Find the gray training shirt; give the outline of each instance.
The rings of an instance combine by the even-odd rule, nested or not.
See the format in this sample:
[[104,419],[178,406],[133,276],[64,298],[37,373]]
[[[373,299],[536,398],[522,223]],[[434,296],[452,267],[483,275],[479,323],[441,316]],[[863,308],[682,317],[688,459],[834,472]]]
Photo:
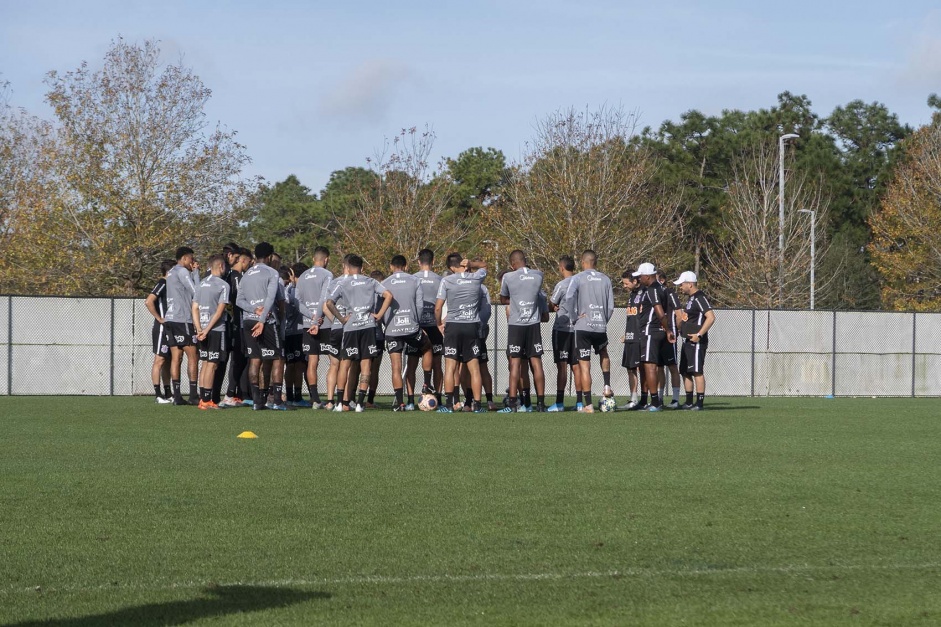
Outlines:
[[573,277],[567,288],[565,297],[566,309],[575,320],[575,330],[606,333],[607,329],[607,324],[614,312],[614,297],[611,281],[606,275],[596,270],[586,270]]
[[436,299],[445,301],[448,309],[445,322],[478,324],[480,320],[479,312],[482,299],[481,283],[487,275],[486,269],[480,269],[473,273],[463,272],[449,275],[441,279]]
[[[229,301],[230,287],[228,283],[219,277],[210,274],[199,285],[195,298],[198,308],[200,326],[204,331],[218,308],[219,304],[227,305]],[[229,314],[225,311],[211,331],[221,331],[225,329]]]
[[[257,263],[245,272],[240,283],[236,304],[243,312],[243,321],[248,320],[256,322],[263,320],[267,323],[272,323],[276,322],[273,309],[278,296],[281,283],[279,273],[269,266],[263,263]],[[258,307],[262,307],[264,311],[260,315],[254,312]]]
[[385,316],[385,336],[390,337],[398,337],[414,335],[419,331],[420,319],[424,306],[423,289],[418,278],[410,274],[402,272],[396,272],[382,282],[382,286],[393,294],[393,300]]
[[295,293],[298,301],[298,309],[302,316],[302,329],[308,329],[312,326],[320,326],[323,315],[323,304],[328,294],[329,287],[333,279],[333,274],[325,268],[315,266],[304,272],[298,279]]
[[434,314],[437,295],[442,277],[438,274],[432,271],[420,271],[412,275],[419,279],[422,288],[424,300],[424,304],[420,319],[420,327],[432,327],[436,326],[435,314]]
[[553,331],[568,332],[574,331],[574,324],[572,319],[566,308],[565,295],[568,287],[575,275],[563,278],[555,287],[549,301],[558,307],[553,326]]
[[543,275],[541,271],[523,267],[505,274],[502,281],[500,295],[509,299],[509,311],[508,326],[531,326],[540,323],[540,319],[545,307],[545,300],[540,298],[543,282]]
[[164,319],[169,322],[192,324],[192,302],[196,292],[196,286],[191,272],[181,265],[176,265],[168,273],[166,279],[167,308]]
[[365,329],[372,329],[376,327],[376,320],[373,315],[375,306],[375,297],[382,294],[386,291],[382,284],[367,276],[356,274],[344,276],[336,280],[328,300],[343,304],[348,312],[349,319],[343,327],[344,333]]

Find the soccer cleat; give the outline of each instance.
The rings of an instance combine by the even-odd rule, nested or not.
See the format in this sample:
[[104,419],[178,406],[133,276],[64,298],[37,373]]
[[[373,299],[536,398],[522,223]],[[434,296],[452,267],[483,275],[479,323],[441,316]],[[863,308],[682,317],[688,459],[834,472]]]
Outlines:
[[469,413],[474,411],[473,403],[465,403],[462,409],[463,412]]
[[564,405],[559,403],[556,403],[552,405],[545,411],[550,412],[561,412],[565,411],[565,409]]
[[365,409],[364,405],[360,404],[356,403],[358,404],[355,404],[354,411],[357,413],[362,413]]
[[548,411],[546,406],[543,404],[537,404],[533,410],[537,413],[544,413]]
[[414,403],[411,403],[404,405],[404,411],[415,411],[416,407]]
[[574,411],[578,412],[582,412],[584,408],[584,404],[581,402],[577,402],[575,406]]
[[514,412],[514,408],[509,406],[502,407],[504,408],[499,409],[497,413],[512,413]]
[[684,404],[678,409],[683,410],[691,410],[697,405],[691,404]]
[[532,413],[533,411],[533,407],[531,406],[520,406],[517,410],[518,412],[525,413]]
[[269,409],[279,411],[288,411],[288,406],[284,403],[280,403],[282,404],[272,404],[269,408]]
[[215,410],[220,409],[219,405],[211,401],[202,401],[202,400],[198,402],[197,408],[201,410]]
[[427,385],[423,385],[421,389],[421,395],[430,394],[437,395],[437,393],[433,386]]
[[609,384],[604,386],[603,396],[606,397],[613,397],[614,393],[612,388]]
[[269,408],[266,404],[256,405],[254,404],[251,406],[253,411],[266,410],[270,409]]
[[294,406],[300,408],[312,408],[313,404],[309,401],[302,399],[294,402]]
[[364,405],[364,409],[378,409],[378,405],[374,403],[370,402],[366,402]]
[[658,412],[662,410],[662,406],[650,405],[647,407],[647,411],[652,412]]
[[181,397],[176,397],[172,399],[172,404],[176,406],[186,406],[191,404],[185,400]]
[[586,405],[582,408],[581,412],[584,413],[594,413],[595,410],[593,405]]
[[636,401],[629,401],[623,405],[617,406],[617,410],[624,411],[632,410],[637,404]]
[[226,396],[217,404],[222,408],[230,408],[234,407],[241,406],[242,402],[241,399],[233,398],[235,397]]
[[453,413],[452,409],[444,405],[439,405],[438,409],[435,411],[438,413]]
[[402,412],[406,411],[406,406],[403,402],[403,404],[394,405],[392,409],[393,412]]
[[488,409],[483,406],[479,406],[474,409],[473,408],[473,413],[488,413]]
[[702,411],[703,409],[703,407],[698,405],[693,405],[690,409],[690,411]]
[[671,409],[679,409],[680,405],[678,401],[677,400],[673,400],[672,402],[665,406]]
[[248,407],[253,407],[254,403],[253,399],[246,399],[242,401],[242,405]]
[[155,403],[158,404],[171,404],[173,403],[173,399],[160,396],[156,397],[155,398]]
[[200,401],[199,397],[196,397],[190,396],[188,400],[188,404],[196,406],[198,406],[198,405]]
[[497,410],[497,406],[495,402],[493,401],[488,401],[487,403],[487,407],[488,411],[495,411]]

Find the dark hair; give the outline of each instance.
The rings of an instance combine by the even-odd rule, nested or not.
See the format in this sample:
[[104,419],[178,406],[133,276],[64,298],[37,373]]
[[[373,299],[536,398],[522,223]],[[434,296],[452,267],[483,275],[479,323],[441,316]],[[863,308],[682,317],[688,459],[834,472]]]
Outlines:
[[525,263],[526,259],[525,254],[522,250],[516,249],[511,252],[508,259],[511,264],[519,262],[520,263]]
[[498,272],[497,277],[497,281],[501,283],[503,279],[506,274],[510,272],[511,271],[507,269],[503,269]]
[[177,262],[178,261],[187,255],[193,255],[194,253],[193,249],[185,246],[180,246],[182,247],[177,248],[175,257]]
[[381,281],[385,280],[386,276],[382,271],[377,269],[370,273],[370,277],[376,280],[381,282]]
[[581,258],[583,262],[587,261],[593,264],[597,263],[597,253],[591,249],[587,249],[582,253]]
[[316,246],[313,252],[313,258],[318,259],[328,258],[330,254],[329,249],[323,246]]
[[310,267],[301,262],[297,262],[290,266],[292,271],[294,272],[295,276],[299,277],[306,272]]
[[283,264],[279,269],[279,275],[282,280],[290,280],[292,275],[291,268]]
[[349,264],[349,260],[354,256],[352,253],[348,253],[343,256],[342,261],[343,264]]
[[559,264],[563,267],[563,269],[569,272],[573,272],[575,268],[575,264],[574,260],[571,256],[567,255],[562,255],[558,260]]
[[667,280],[667,275],[662,269],[657,272],[657,276],[659,280],[659,281],[663,282]]
[[221,264],[224,269],[226,262],[225,257],[221,254],[216,254],[209,257],[207,264],[210,270],[215,264]]
[[360,256],[353,254],[349,254],[346,259],[346,263],[349,267],[361,270],[363,266],[363,260]]
[[391,258],[390,262],[390,266],[394,268],[403,268],[407,266],[407,262],[406,258],[402,255],[396,255]]
[[233,242],[229,242],[222,247],[223,254],[238,254],[240,249],[239,245]]
[[280,261],[282,258],[280,254],[276,252],[272,252],[271,255],[272,258],[276,258],[275,257]]
[[160,270],[161,276],[165,276],[176,264],[175,260],[165,259],[160,264]]
[[418,259],[420,263],[424,264],[429,265],[433,264],[435,256],[434,252],[427,248],[418,251]]
[[238,250],[240,256],[246,256],[252,259],[254,258],[253,254],[251,250],[243,247]]
[[274,254],[274,250],[273,246],[269,243],[264,241],[259,243],[255,246],[254,254],[255,258],[260,260],[270,258]]
[[637,277],[634,277],[632,271],[629,269],[622,271],[621,279],[633,279]]
[[462,255],[456,252],[452,252],[447,255],[446,262],[446,266],[449,270],[454,267],[459,267],[463,259]]

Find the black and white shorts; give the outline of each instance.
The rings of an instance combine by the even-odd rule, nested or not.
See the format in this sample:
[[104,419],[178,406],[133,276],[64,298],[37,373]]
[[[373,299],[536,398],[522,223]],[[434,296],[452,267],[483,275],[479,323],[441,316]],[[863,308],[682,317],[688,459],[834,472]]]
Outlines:
[[340,354],[340,350],[342,346],[344,333],[342,328],[329,328],[331,329],[321,330],[317,337],[320,338],[320,354],[339,358]]
[[191,323],[175,322],[166,321],[164,325],[164,329],[168,346],[172,347],[181,348],[191,346],[195,346],[197,343],[193,326]]
[[420,330],[413,335],[401,336],[386,336],[385,341],[385,348],[388,353],[404,353],[408,355],[416,354],[424,352],[429,346],[426,335]]
[[169,354],[169,347],[164,326],[154,321],[152,332],[152,347],[154,355],[161,357],[167,357]]
[[663,330],[659,330],[652,333],[641,333],[641,362],[646,363],[652,363],[658,366],[663,365],[663,350],[662,343],[667,343],[666,334]]
[[375,330],[372,328],[366,328],[343,333],[342,340],[342,344],[339,356],[341,360],[355,361],[359,361],[363,359],[371,359],[377,356],[380,352],[376,340]]
[[444,353],[444,342],[442,334],[437,326],[424,326],[420,329],[425,332],[432,346],[432,351],[433,355],[440,355]]
[[539,324],[531,325],[512,325],[508,326],[508,340],[507,355],[511,358],[522,358],[527,359],[542,356],[544,352],[541,335],[541,328]]
[[281,359],[283,355],[283,347],[279,331],[276,324],[265,323],[262,334],[257,337],[252,337],[252,329],[258,322],[253,320],[244,320],[242,327],[246,358],[267,361]]
[[607,333],[587,331],[575,331],[575,346],[578,353],[578,361],[586,361],[590,360],[592,349],[596,355],[600,353],[607,347],[608,341]]
[[207,334],[206,339],[198,342],[199,360],[206,362],[218,364],[227,362],[228,354],[227,348],[228,344],[227,332],[224,328],[223,330],[211,331]]
[[293,363],[304,362],[306,359],[306,354],[304,351],[303,342],[304,338],[302,334],[294,334],[290,335],[286,335],[284,344],[285,352],[285,357],[288,364]]
[[628,369],[634,369],[639,367],[641,363],[641,342],[637,341],[628,341],[623,344],[622,366]]
[[680,373],[684,375],[698,375],[703,373],[704,363],[708,346],[708,341],[700,340],[697,344],[684,339],[682,347],[682,351],[679,368]]
[[570,365],[578,364],[577,354],[575,350],[575,333],[570,331],[552,330],[552,343],[553,359],[554,363],[564,363]]
[[315,335],[311,335],[308,329],[304,329],[302,334],[298,337],[301,337],[301,350],[305,356],[318,355],[323,354],[321,350],[321,338],[329,333],[329,329],[320,331]]
[[676,342],[672,343],[666,340],[666,336],[664,332],[664,340],[661,344],[661,365],[671,366],[676,365],[678,361],[677,355],[679,347]]
[[478,323],[464,323],[448,322],[445,327],[445,332],[443,337],[445,358],[465,363],[480,358],[480,349],[478,337]]

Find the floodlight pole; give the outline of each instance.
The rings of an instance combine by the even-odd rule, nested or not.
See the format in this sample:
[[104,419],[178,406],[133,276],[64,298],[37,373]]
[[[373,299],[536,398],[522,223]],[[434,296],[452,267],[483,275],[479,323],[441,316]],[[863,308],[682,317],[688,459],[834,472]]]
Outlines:
[[810,251],[811,255],[810,272],[810,309],[815,310],[815,210],[800,209],[798,213],[806,213],[810,215],[811,224],[810,227]]
[[779,137],[779,309],[783,304],[784,280],[784,207],[785,203],[784,198],[785,175],[784,162],[784,145],[786,140],[799,138],[799,134],[789,133]]

